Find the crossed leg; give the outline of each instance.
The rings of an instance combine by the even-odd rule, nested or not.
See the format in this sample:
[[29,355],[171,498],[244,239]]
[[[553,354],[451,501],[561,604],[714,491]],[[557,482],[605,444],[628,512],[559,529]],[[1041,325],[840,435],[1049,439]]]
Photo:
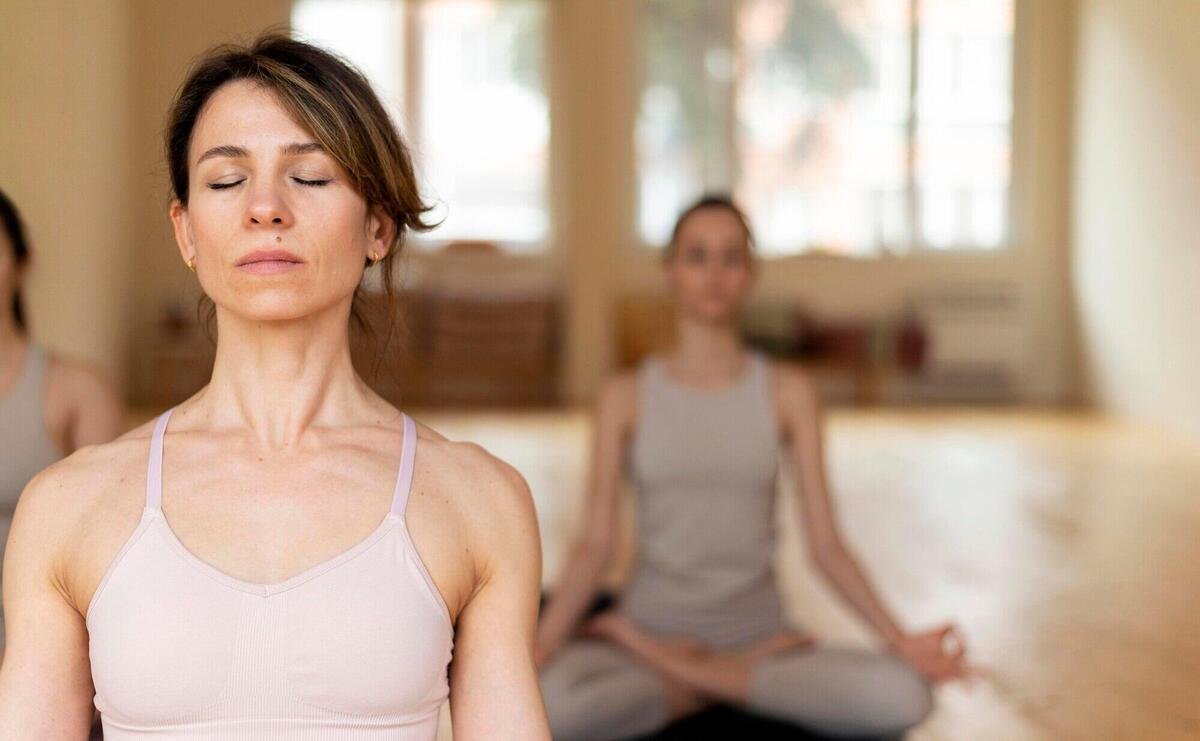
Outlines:
[[608,638],[649,667],[678,684],[700,704],[717,701],[834,736],[898,736],[921,721],[933,707],[929,683],[905,661],[891,655],[850,649],[815,647],[809,639],[795,633],[782,633],[740,650],[712,651],[686,641],[666,640],[647,633],[618,613],[610,612],[596,618],[587,626],[590,633]]

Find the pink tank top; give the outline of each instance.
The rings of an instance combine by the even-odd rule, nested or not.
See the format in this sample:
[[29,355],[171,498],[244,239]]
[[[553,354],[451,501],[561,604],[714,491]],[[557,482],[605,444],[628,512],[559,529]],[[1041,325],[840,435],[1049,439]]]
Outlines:
[[369,741],[434,741],[440,707],[448,695],[447,669],[453,646],[453,628],[447,607],[409,537],[405,521],[417,439],[413,420],[405,413],[401,459],[390,511],[370,535],[344,552],[282,582],[261,585],[236,579],[195,556],[175,535],[160,509],[163,437],[172,409],[159,416],[151,439],[145,507],[140,522],[105,573],[86,612],[92,673],[106,741],[139,739],[249,741],[340,739]]

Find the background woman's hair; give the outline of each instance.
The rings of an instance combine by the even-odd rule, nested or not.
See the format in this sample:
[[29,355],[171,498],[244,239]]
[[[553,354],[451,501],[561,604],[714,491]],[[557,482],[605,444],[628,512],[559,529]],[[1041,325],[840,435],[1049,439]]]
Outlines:
[[744,230],[748,248],[753,250],[754,244],[753,232],[748,218],[745,213],[728,194],[720,193],[709,193],[702,196],[683,211],[678,217],[672,230],[671,237],[664,254],[664,260],[672,259],[677,249],[679,236],[686,221],[694,214],[699,211],[709,209],[721,209],[730,212],[738,219]]
[[[0,189],[0,221],[14,253],[15,261],[18,267],[24,266],[29,261],[29,250],[20,216],[15,206],[4,192]],[[24,333],[27,329],[22,297],[19,288],[14,291],[12,302],[12,309],[16,326],[20,332]]]
[[[357,192],[363,197],[369,208],[381,208],[395,223],[395,238],[385,258],[378,262],[386,298],[387,334],[383,348],[391,341],[396,305],[393,271],[409,230],[426,231],[434,226],[424,220],[431,208],[421,200],[410,155],[390,117],[365,77],[350,63],[328,51],[275,31],[263,34],[248,45],[224,45],[213,48],[195,64],[178,91],[172,105],[165,135],[166,154],[173,196],[186,206],[189,195],[188,152],[192,133],[205,104],[220,87],[233,81],[249,80],[271,90],[294,119],[307,130],[344,171]],[[361,285],[352,299],[352,322],[367,333],[374,332],[361,310]],[[215,305],[203,295],[197,310],[211,340]]]

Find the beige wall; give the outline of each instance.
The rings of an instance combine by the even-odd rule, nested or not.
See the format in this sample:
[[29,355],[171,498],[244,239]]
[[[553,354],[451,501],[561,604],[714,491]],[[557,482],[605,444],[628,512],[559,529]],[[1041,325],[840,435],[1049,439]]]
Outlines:
[[1200,334],[1200,134],[1200,4],[1194,0],[1157,0],[1148,4],[1125,0],[1080,0],[1079,15],[1077,116],[1075,130],[1073,262],[1088,383],[1096,399],[1104,406],[1200,435]]
[[129,257],[131,229],[128,206],[131,187],[130,148],[130,110],[129,5],[123,2],[4,0],[0,9],[0,187],[10,194],[27,223],[34,258],[24,292],[33,336],[46,345],[98,364],[120,377],[125,369],[123,322],[129,291],[139,276]]
[[[147,372],[138,350],[164,304],[175,301],[190,311],[196,298],[193,279],[178,260],[165,214],[167,183],[161,152],[161,129],[167,105],[191,58],[215,42],[248,37],[266,26],[287,24],[289,0],[238,1],[134,0],[101,4],[17,2],[18,18],[29,23],[19,43],[38,47],[35,57],[62,67],[61,57],[94,66],[92,77],[79,79],[75,94],[53,86],[40,87],[39,66],[4,49],[5,86],[33,88],[37,127],[10,125],[16,138],[5,136],[0,155],[18,163],[22,181],[37,182],[39,166],[23,153],[38,150],[80,183],[69,192],[99,194],[76,203],[105,227],[47,238],[46,260],[58,270],[67,259],[64,245],[93,244],[88,260],[72,267],[73,288],[59,297],[39,275],[35,308],[66,299],[64,312],[42,311],[48,338],[83,348],[115,367],[128,356],[132,372]],[[1016,229],[1012,247],[1002,253],[858,261],[805,257],[772,262],[764,272],[760,296],[796,298],[827,314],[884,312],[898,307],[909,291],[933,284],[1002,279],[1017,283],[1022,304],[1024,392],[1029,399],[1054,400],[1070,396],[1073,380],[1067,265],[1070,141],[1072,2],[1068,0],[1018,0],[1019,41],[1016,76]],[[632,139],[637,72],[635,0],[552,0],[551,7],[550,69],[555,244],[549,257],[521,261],[524,269],[560,281],[567,300],[563,389],[569,398],[586,399],[613,364],[615,303],[622,295],[659,286],[654,256],[633,240],[634,182]],[[57,190],[43,186],[30,199],[38,229],[67,229],[53,222]],[[73,138],[77,149],[59,149],[58,140],[81,128],[90,134]],[[106,189],[112,169],[121,169],[122,187]],[[89,316],[97,331],[80,329],[76,316]]]

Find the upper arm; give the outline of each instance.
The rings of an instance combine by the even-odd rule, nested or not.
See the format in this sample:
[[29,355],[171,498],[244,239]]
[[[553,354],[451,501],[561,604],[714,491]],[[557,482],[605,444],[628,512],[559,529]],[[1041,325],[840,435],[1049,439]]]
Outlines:
[[611,548],[617,526],[618,503],[623,479],[626,443],[633,426],[638,401],[636,379],[632,374],[623,374],[607,380],[597,396],[594,405],[591,449],[584,530],[587,541],[603,553]]
[[841,547],[834,506],[827,483],[822,425],[823,414],[815,386],[810,378],[797,369],[781,365],[776,370],[776,399],[787,436],[788,446],[793,458],[797,490],[804,515],[804,525],[809,548],[818,559]]
[[518,472],[507,465],[492,458],[495,473],[479,492],[468,516],[468,532],[476,573],[476,588],[457,618],[454,655],[450,670],[450,700],[455,738],[465,740],[550,739],[533,658],[533,637],[536,624],[541,576],[541,551],[536,516],[527,484]]
[[64,486],[53,465],[33,478],[20,497],[5,552],[2,583],[7,647],[0,668],[0,738],[86,739],[92,715],[92,687],[85,622],[68,595],[62,570],[65,536],[63,523],[72,519],[63,516]]

